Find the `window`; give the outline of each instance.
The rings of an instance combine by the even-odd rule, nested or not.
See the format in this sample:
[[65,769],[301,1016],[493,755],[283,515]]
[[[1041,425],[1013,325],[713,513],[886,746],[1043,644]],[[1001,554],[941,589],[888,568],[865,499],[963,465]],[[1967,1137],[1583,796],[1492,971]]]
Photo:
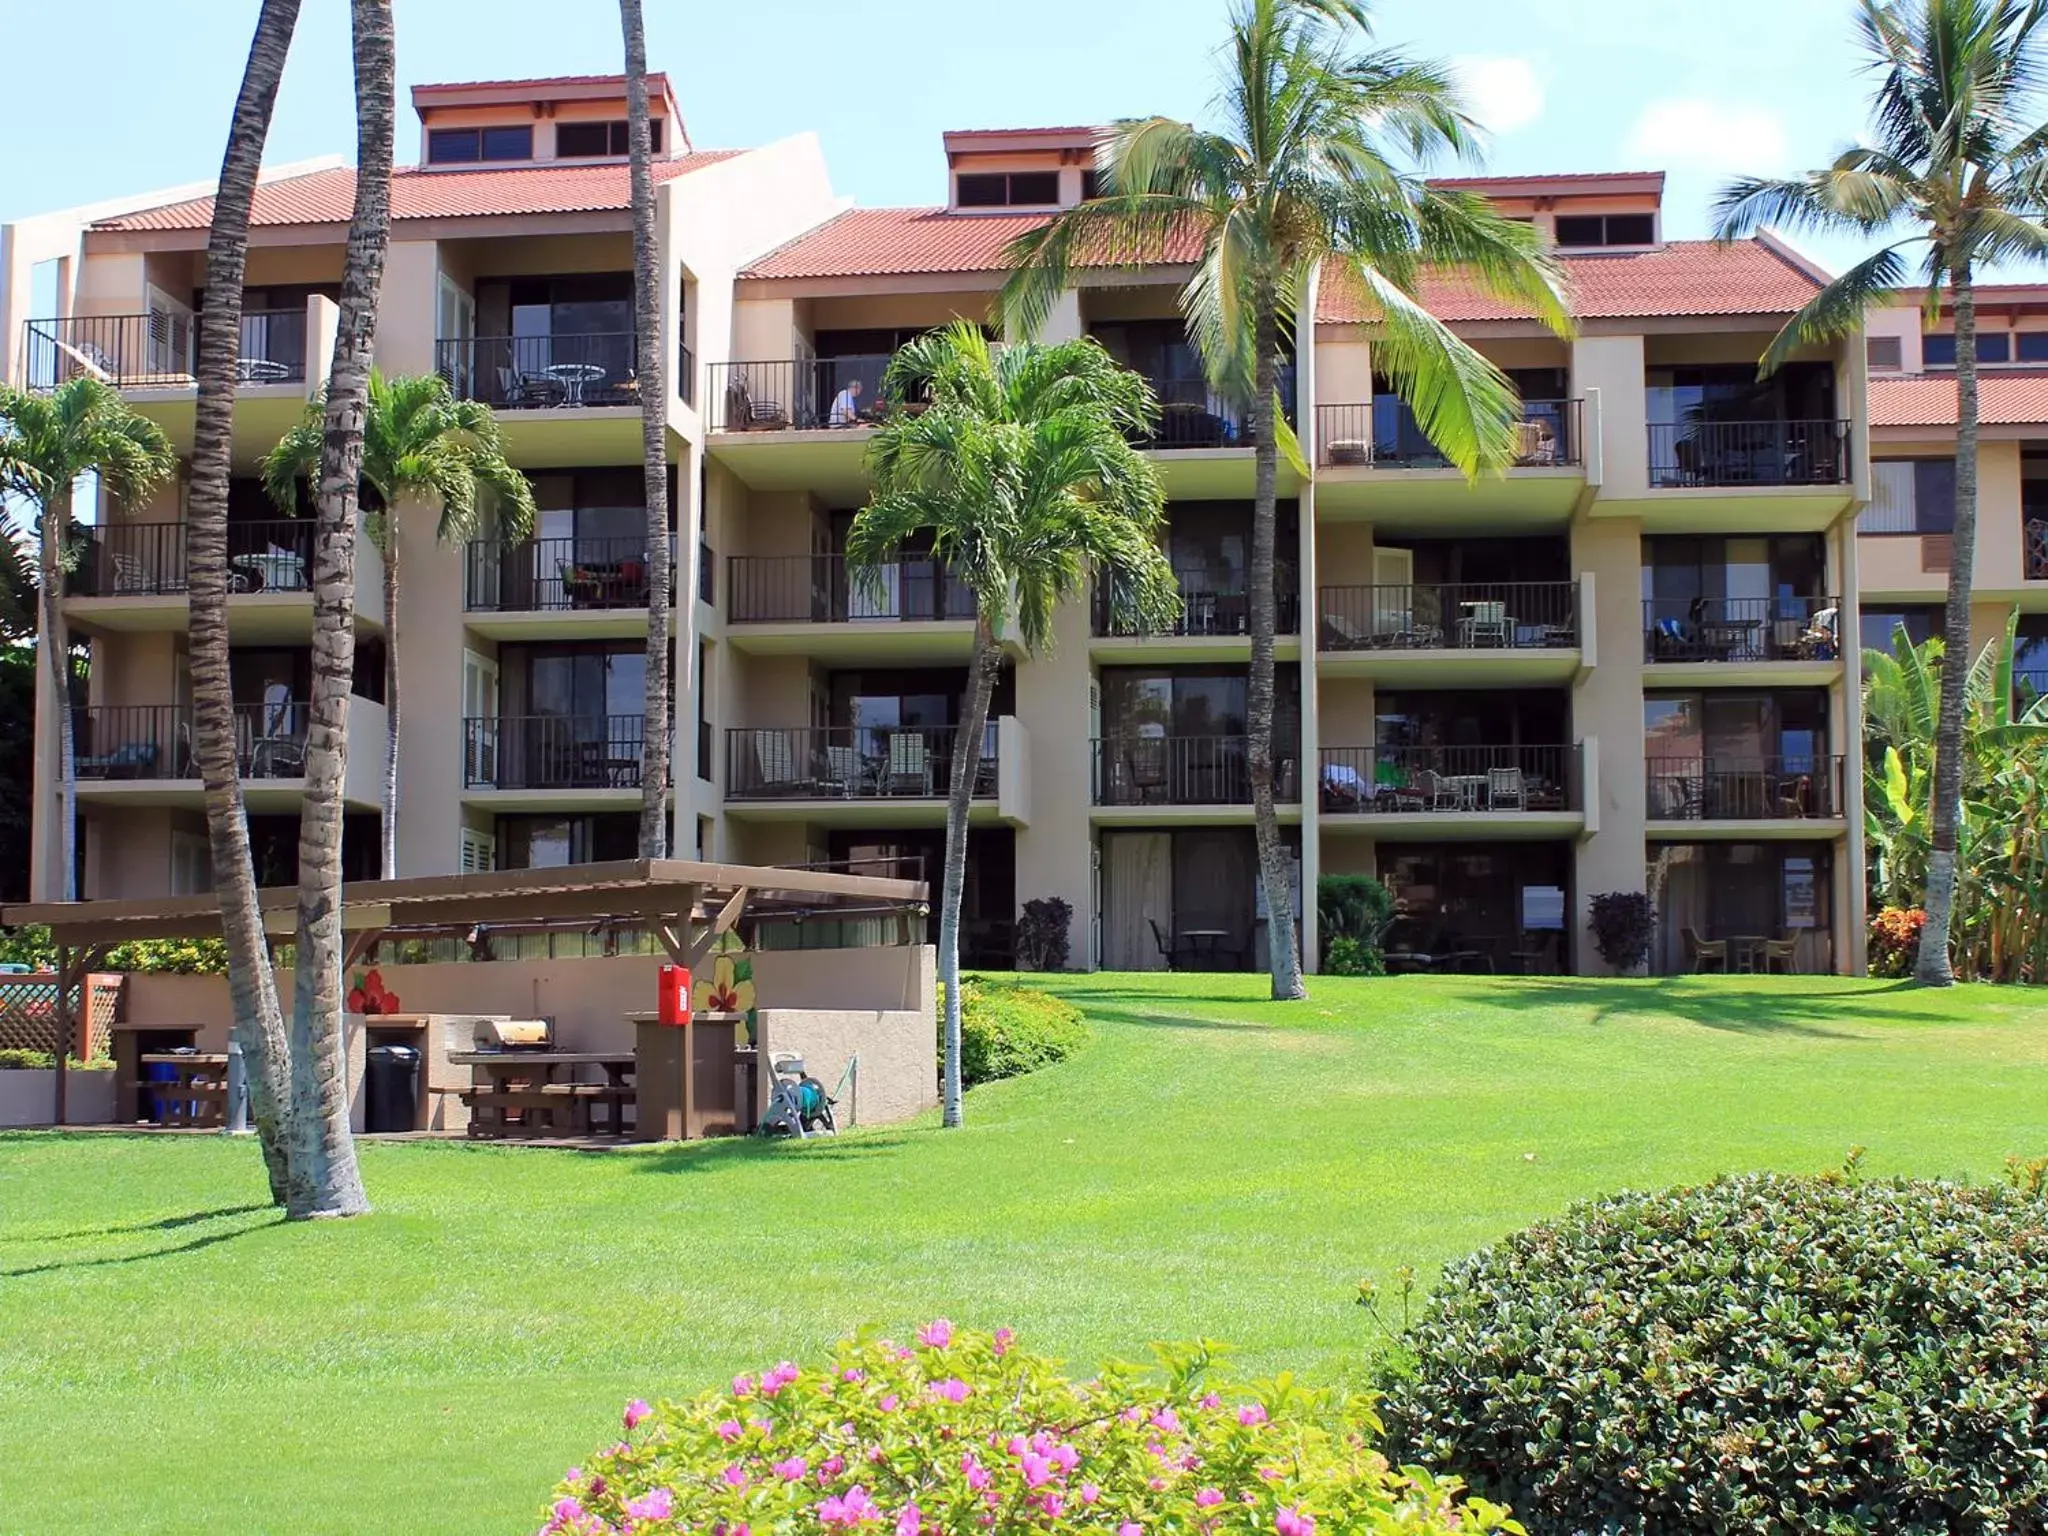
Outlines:
[[429,130],[428,159],[431,165],[532,160],[532,130],[530,126],[457,128]]
[[1947,534],[1953,530],[1956,492],[1956,465],[1953,457],[1873,461],[1871,501],[1858,518],[1857,531],[1863,534]]
[[[626,120],[558,123],[556,131],[556,158],[624,157],[630,154],[630,123]],[[661,152],[663,119],[649,118],[651,152]]]
[[1866,339],[1866,359],[1868,367],[1874,371],[1897,372],[1903,368],[1902,343],[1901,338],[1888,336],[1871,336]]
[[[1923,336],[1923,364],[1931,368],[1953,368],[1956,364],[1956,343],[1953,333],[1931,333]],[[2011,332],[1981,332],[1977,339],[1978,362],[1985,364],[2001,364],[2011,361]]]
[[1892,652],[1897,635],[1902,633],[1916,646],[1943,632],[1944,614],[1940,605],[1926,605],[1917,607],[1881,609],[1867,607],[1860,610],[1860,642],[1863,648]]
[[1557,246],[1569,248],[1581,248],[1650,245],[1655,241],[1653,214],[1621,214],[1560,216],[1555,220]]
[[961,207],[1052,206],[1058,203],[1058,174],[1054,171],[1034,172],[960,174],[957,179],[957,205]]
[[2014,334],[2015,354],[2016,360],[2022,362],[2048,362],[2048,331],[2022,331]]
[[1106,195],[1102,183],[1102,174],[1099,170],[1091,168],[1083,172],[1081,197],[1083,202],[1098,200]]

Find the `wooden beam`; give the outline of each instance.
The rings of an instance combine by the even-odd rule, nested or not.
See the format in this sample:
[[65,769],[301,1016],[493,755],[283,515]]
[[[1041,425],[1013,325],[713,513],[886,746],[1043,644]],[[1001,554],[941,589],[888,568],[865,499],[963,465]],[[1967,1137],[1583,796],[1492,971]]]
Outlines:
[[689,949],[676,925],[662,921],[654,926],[655,934],[669,955],[672,963],[687,966]]
[[358,965],[386,930],[382,928],[365,928],[352,934],[348,940],[343,959],[342,968],[344,972]]
[[744,911],[750,895],[750,889],[744,886],[737,890],[706,926],[701,935],[690,944],[688,966],[694,978],[703,961],[722,934],[731,930]]

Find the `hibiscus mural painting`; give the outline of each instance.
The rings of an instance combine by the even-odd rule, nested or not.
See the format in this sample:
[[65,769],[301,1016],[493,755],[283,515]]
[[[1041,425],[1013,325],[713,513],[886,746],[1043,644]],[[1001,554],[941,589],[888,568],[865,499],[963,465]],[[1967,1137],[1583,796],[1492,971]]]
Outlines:
[[736,935],[728,931],[720,936],[704,971],[692,978],[692,1013],[743,1014],[749,1042],[757,1041],[756,991],[753,977],[753,958]]

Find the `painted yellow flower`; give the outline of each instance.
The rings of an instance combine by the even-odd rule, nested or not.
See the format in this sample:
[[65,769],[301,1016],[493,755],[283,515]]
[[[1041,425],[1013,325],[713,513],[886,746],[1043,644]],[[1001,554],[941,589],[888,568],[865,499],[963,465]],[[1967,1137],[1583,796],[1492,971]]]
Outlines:
[[726,953],[715,956],[709,975],[696,977],[693,982],[693,1010],[709,1013],[751,1014],[756,1005],[756,993],[752,975],[751,959],[743,953]]

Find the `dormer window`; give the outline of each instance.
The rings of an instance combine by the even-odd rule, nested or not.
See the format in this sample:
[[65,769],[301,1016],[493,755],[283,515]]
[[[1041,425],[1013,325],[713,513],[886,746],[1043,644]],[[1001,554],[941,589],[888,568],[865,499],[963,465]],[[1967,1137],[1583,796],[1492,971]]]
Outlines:
[[1050,207],[1058,204],[1058,171],[1034,171],[1030,172],[961,174],[957,178],[957,206],[965,208],[1012,207]]
[[1558,247],[1579,249],[1648,246],[1655,244],[1655,219],[1649,212],[1599,215],[1561,215],[1555,219],[1555,239]]
[[[561,159],[594,158],[624,158],[630,154],[630,137],[629,122],[625,120],[591,122],[558,122],[556,129],[556,158]],[[663,119],[651,118],[649,122],[651,153],[661,153]]]
[[428,135],[428,160],[430,164],[463,164],[485,162],[525,162],[533,159],[533,131],[531,125],[431,129]]

